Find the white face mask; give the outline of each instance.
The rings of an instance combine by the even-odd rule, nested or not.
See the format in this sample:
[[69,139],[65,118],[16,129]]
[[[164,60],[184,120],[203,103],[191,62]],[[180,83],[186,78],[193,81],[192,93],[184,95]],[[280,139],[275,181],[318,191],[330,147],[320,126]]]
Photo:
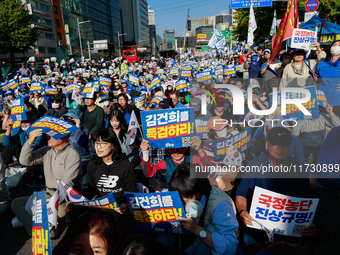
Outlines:
[[108,101],[106,101],[102,104],[105,106],[109,106],[110,102]]
[[59,103],[52,103],[52,108],[54,109],[59,108]]
[[227,128],[223,128],[222,130],[216,131],[216,134],[218,138],[226,138],[227,132]]
[[336,45],[336,46],[331,47],[331,53],[333,56],[337,56],[340,55],[340,46]]
[[26,127],[21,127],[22,130],[25,131],[30,127],[28,126]]
[[260,97],[262,101],[264,101],[268,98],[266,96],[262,96]]

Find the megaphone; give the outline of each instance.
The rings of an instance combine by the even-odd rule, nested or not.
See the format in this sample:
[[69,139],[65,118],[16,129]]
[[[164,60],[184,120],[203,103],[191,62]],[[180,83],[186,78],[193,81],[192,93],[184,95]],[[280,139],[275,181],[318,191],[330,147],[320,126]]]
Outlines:
[[201,203],[197,200],[191,200],[187,202],[185,206],[186,215],[188,218],[192,218],[195,219],[200,217],[203,211],[203,207]]

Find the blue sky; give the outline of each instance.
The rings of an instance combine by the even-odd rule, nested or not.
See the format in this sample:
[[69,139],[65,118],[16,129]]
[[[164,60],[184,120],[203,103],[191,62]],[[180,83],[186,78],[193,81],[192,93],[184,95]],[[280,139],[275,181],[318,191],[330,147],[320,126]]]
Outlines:
[[175,30],[175,36],[181,36],[181,33],[185,31],[186,19],[188,8],[190,8],[190,18],[201,18],[205,16],[213,16],[218,14],[222,12],[227,12],[229,9],[230,0],[170,0],[166,1],[162,0],[148,0],[148,4],[155,13],[155,19],[157,34],[163,37],[163,30]]

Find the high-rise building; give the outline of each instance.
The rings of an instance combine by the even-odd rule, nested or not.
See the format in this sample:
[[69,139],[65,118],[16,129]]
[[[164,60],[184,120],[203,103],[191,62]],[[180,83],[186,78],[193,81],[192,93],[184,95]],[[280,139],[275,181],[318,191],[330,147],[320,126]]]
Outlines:
[[230,14],[221,14],[219,15],[207,17],[190,19],[191,21],[191,27],[190,36],[196,36],[196,28],[207,25],[212,25],[214,29],[215,28],[221,27],[223,31],[224,30],[227,30],[232,24],[232,15]]
[[149,25],[155,25],[155,19],[154,10],[151,10],[149,5],[148,13]]
[[164,30],[163,35],[163,50],[174,50],[175,48],[175,30]]
[[[52,6],[50,1],[36,0],[22,0],[22,4],[27,5],[27,7],[31,16],[31,20],[32,26],[36,27],[39,33],[39,37],[34,47],[21,53],[15,53],[15,62],[26,62],[29,56],[36,56],[36,62],[43,63],[45,58],[49,58],[53,56],[58,58],[58,46],[56,32],[54,23]],[[0,55],[0,58],[10,60],[10,55],[9,53],[5,55]]]
[[127,33],[124,37],[124,42],[128,42],[132,43],[133,42],[147,48],[150,48],[150,34],[148,16],[148,4],[146,0],[121,0],[122,18],[122,23],[123,33]]

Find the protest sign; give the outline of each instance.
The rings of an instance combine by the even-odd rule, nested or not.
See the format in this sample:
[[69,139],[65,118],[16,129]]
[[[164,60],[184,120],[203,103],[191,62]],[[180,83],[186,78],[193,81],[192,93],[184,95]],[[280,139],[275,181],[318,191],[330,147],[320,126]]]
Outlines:
[[23,121],[27,120],[27,119],[24,102],[24,98],[15,98],[14,100],[13,98],[11,112],[10,118],[11,116],[12,121]]
[[213,77],[211,72],[209,71],[205,71],[195,74],[196,79],[197,83],[213,83]]
[[159,76],[164,74],[165,73],[164,69],[158,69],[156,72],[157,75]]
[[57,58],[56,57],[52,57],[50,58],[51,62],[56,62],[57,60]]
[[47,212],[46,199],[46,192],[42,191],[40,192],[34,192],[33,196],[32,219],[32,250],[31,254],[33,255],[48,254],[52,254],[50,235]]
[[159,77],[155,77],[157,78],[153,79],[149,87],[150,92],[151,91],[155,89],[156,89],[156,88],[161,86],[161,81]]
[[35,57],[33,56],[31,57],[29,57],[28,62],[35,62]]
[[105,87],[110,87],[111,85],[112,79],[107,77],[101,76],[99,76],[99,85]]
[[79,202],[73,202],[73,204],[80,206],[85,206],[97,208],[108,209],[112,209],[119,208],[119,206],[112,192],[109,193],[109,194],[103,197],[93,200],[87,200]]
[[179,76],[179,70],[176,68],[174,68],[170,70],[170,75],[173,76]]
[[136,75],[132,74],[130,75],[129,76],[129,83],[134,86],[139,86],[139,79]]
[[45,91],[46,96],[54,96],[58,94],[58,88],[46,88]]
[[163,102],[163,97],[161,96],[155,96],[152,100],[150,104],[154,106],[155,107],[157,107],[162,100]]
[[179,93],[183,92],[187,92],[190,86],[190,84],[187,80],[183,79],[176,82],[176,91],[180,92]]
[[17,133],[20,129],[21,125],[21,121],[15,121],[13,124],[11,134],[13,135]]
[[137,227],[140,231],[147,232],[156,232],[169,233],[184,234],[189,233],[183,228],[179,225],[181,221],[176,219],[177,216],[181,217],[185,217],[185,211],[182,204],[178,191],[173,192],[151,193],[136,193],[124,192],[131,213]]
[[90,73],[86,72],[82,73],[83,78],[90,78]]
[[[33,83],[29,91],[29,94],[40,93],[44,93],[44,87],[42,86],[33,86],[34,83]],[[38,83],[39,85],[42,83]]]
[[234,67],[227,67],[229,68],[225,68],[223,69],[224,75],[225,76],[235,77],[236,75],[236,71]]
[[191,77],[191,70],[182,70],[181,72],[181,76],[179,77],[184,78],[186,79]]
[[154,148],[175,148],[190,147],[191,138],[195,133],[195,125],[194,112],[193,108],[176,108],[172,109],[153,111],[147,111],[141,112],[143,131],[145,135],[145,139],[149,141],[150,146]]
[[22,77],[21,82],[22,84],[26,84],[31,82],[31,78],[29,77]]
[[317,41],[317,32],[304,29],[298,29],[294,28],[293,31],[291,42],[291,48],[294,48],[307,50],[307,51],[312,49],[312,44]]
[[140,106],[141,107],[145,107],[146,105],[146,94],[143,94],[140,96],[132,98],[133,100],[133,102],[136,107]]
[[84,98],[94,98],[94,93],[95,91],[94,84],[95,86],[94,82],[90,82],[86,84],[83,90],[81,95],[83,99]]
[[13,90],[17,88],[19,84],[14,80],[12,80],[7,84],[4,86],[8,89],[6,90]]
[[318,105],[323,106],[325,109],[327,106],[327,99],[326,99],[324,91],[319,90],[315,91],[317,92],[317,95]]
[[[320,199],[302,198],[288,196],[258,187],[255,187],[250,210],[250,215],[259,223],[276,234],[292,236],[301,236],[301,229],[308,226],[312,223],[319,200]],[[252,226],[248,225],[249,228],[262,229],[260,225],[255,222]]]
[[224,159],[229,150],[229,146],[232,145],[240,152],[242,152],[251,147],[251,128],[247,128],[247,129],[233,136],[231,136],[223,140],[215,141],[213,143],[213,147],[215,158],[216,160],[220,160]]
[[[302,104],[312,115],[313,116],[305,116],[298,107],[294,104],[287,104],[286,107],[286,115],[281,115],[286,119],[293,119],[297,121],[307,119],[315,118],[319,118],[318,102],[317,100],[316,87],[314,86],[311,86],[303,88],[309,90],[311,95],[311,99],[307,102]],[[289,99],[297,99],[302,98],[305,96],[301,93],[290,92],[286,93],[286,98]],[[277,92],[278,103],[277,107],[280,112],[281,112],[281,92]],[[271,108],[272,102],[273,94],[269,94],[269,98],[270,106]]]
[[195,120],[196,128],[196,136],[197,136],[201,139],[207,139],[209,130],[208,127],[207,122],[208,124],[209,119],[197,119]]
[[63,137],[70,134],[77,129],[77,127],[66,121],[59,118],[54,117],[50,116],[44,116],[38,120],[31,125],[26,131],[26,133],[30,133],[32,131],[36,129],[42,129],[42,132],[48,135],[56,140],[58,140]]

